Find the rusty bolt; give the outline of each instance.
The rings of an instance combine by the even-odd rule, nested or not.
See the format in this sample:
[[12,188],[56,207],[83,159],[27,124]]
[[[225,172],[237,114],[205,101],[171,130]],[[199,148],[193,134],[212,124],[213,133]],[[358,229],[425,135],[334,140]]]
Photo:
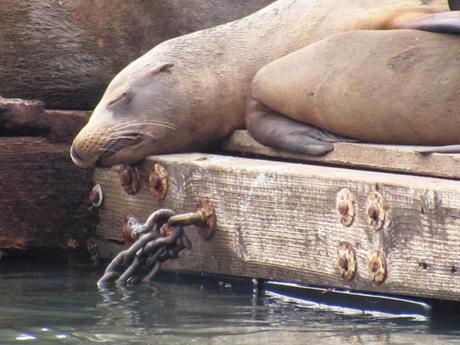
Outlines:
[[372,205],[370,205],[367,211],[368,215],[371,219],[372,221],[377,222],[378,222],[379,218],[379,210]]
[[160,229],[160,233],[162,237],[168,236],[172,234],[174,229],[173,226],[167,223],[164,223]]
[[117,165],[112,168],[117,174],[118,172],[120,182],[122,186],[125,190],[128,195],[136,195],[139,191],[141,187],[141,178],[139,170],[136,166],[132,166],[124,164],[125,165]]
[[197,211],[195,212],[173,216],[168,220],[168,224],[173,226],[178,225],[184,226],[189,225],[194,225],[198,227],[198,231],[202,238],[208,241],[212,236],[217,226],[217,220],[214,209],[206,198],[199,199],[197,207],[198,207]]
[[338,192],[336,200],[336,206],[338,211],[339,219],[341,224],[348,227],[352,225],[354,221],[356,213],[357,204],[353,194],[349,189],[343,188]]
[[89,195],[89,199],[91,203],[91,208],[95,207],[96,208],[100,207],[102,204],[104,197],[102,189],[100,184],[96,184],[91,191]]
[[379,248],[374,250],[372,255],[368,263],[368,267],[370,272],[373,283],[377,285],[381,285],[385,281],[387,273],[386,260],[385,254],[383,249]]
[[343,279],[349,282],[353,280],[355,276],[357,269],[357,265],[355,252],[351,244],[346,242],[340,242],[339,246],[338,255],[338,271]]
[[337,204],[339,213],[342,216],[346,216],[348,214],[349,208],[348,203],[344,200],[342,200]]
[[127,214],[123,222],[122,227],[121,233],[123,241],[126,246],[131,246],[134,242],[134,240],[131,234],[131,229],[128,222],[129,222],[130,218],[133,218],[133,216],[129,214]]
[[168,192],[168,177],[167,170],[160,164],[156,163],[150,173],[148,182],[149,188],[152,193],[157,200],[163,200],[166,196]]
[[377,230],[381,229],[385,221],[387,212],[387,208],[386,203],[382,195],[378,192],[374,192],[368,197],[367,204],[367,209],[368,223],[372,229]]

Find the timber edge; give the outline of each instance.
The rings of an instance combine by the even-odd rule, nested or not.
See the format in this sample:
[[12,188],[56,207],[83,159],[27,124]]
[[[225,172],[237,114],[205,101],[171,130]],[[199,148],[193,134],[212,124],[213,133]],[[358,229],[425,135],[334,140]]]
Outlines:
[[257,157],[265,157],[279,160],[294,161],[335,166],[340,166],[346,168],[361,168],[378,171],[386,171],[417,175],[456,179],[460,179],[460,154],[430,154],[426,155],[420,154],[415,150],[426,148],[422,146],[383,145],[360,143],[351,143],[339,142],[334,144],[334,150],[323,156],[317,157],[292,153],[274,149],[260,144],[250,137],[246,130],[237,130],[223,144],[223,150],[235,154]]

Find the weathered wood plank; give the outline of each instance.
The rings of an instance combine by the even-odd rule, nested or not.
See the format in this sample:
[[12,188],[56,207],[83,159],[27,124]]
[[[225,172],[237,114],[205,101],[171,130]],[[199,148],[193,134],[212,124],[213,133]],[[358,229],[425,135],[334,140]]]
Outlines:
[[0,98],[0,135],[5,136],[45,136],[49,139],[56,142],[65,142],[70,143],[78,132],[88,120],[90,112],[86,111],[81,111],[45,110],[42,102],[33,100],[11,99]]
[[223,143],[223,149],[228,152],[241,153],[294,161],[309,162],[314,162],[331,165],[359,168],[364,168],[376,170],[407,173],[410,174],[458,179],[460,176],[460,154],[441,154],[421,155],[413,150],[422,147],[410,146],[365,144],[363,143],[335,143],[335,150],[324,156],[316,157],[276,150],[260,144],[250,137],[246,130],[240,130],[235,132],[228,140]]
[[[371,291],[460,300],[460,181],[298,164],[200,154],[149,157],[141,169],[145,175],[155,162],[161,163],[168,170],[170,190],[165,200],[157,202],[144,185],[137,196],[128,196],[118,183],[118,179],[111,170],[96,170],[95,179],[101,184],[105,194],[104,204],[100,210],[101,221],[97,230],[99,235],[109,240],[120,240],[121,225],[126,214],[136,214],[142,219],[158,208],[169,207],[180,212],[194,210],[198,197],[207,197],[215,207],[218,219],[218,230],[211,241],[205,243],[192,233],[193,250],[184,254],[181,259],[168,265],[169,268],[243,276],[294,280],[306,283]],[[353,281],[349,283],[343,280],[338,273],[338,250],[341,241],[349,242],[356,252],[357,272]],[[337,193],[345,187],[352,191],[356,197],[357,213],[355,221],[349,228],[340,223],[336,203]],[[367,199],[374,191],[380,191],[388,207],[383,229],[376,231],[368,224]],[[385,251],[388,268],[387,277],[383,285],[377,286],[372,283],[368,263],[375,247]],[[105,256],[113,256],[114,248],[106,248]]]
[[93,184],[92,172],[80,169],[73,165],[69,157],[69,144],[53,144],[48,142],[43,138],[17,137],[15,138],[0,138],[0,249],[18,248],[18,249],[50,247],[58,248],[82,246],[90,235],[93,235],[96,221],[96,211],[89,211],[88,196]]
[[46,119],[49,130],[48,139],[54,142],[58,142],[71,143],[80,130],[85,125],[88,120],[90,116],[90,112],[86,111],[82,111],[50,110],[45,110],[46,114]]

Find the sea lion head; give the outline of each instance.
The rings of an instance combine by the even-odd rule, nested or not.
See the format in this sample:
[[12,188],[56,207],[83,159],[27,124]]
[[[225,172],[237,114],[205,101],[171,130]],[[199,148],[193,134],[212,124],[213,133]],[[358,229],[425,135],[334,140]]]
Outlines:
[[175,133],[175,126],[172,121],[174,114],[177,110],[178,104],[177,98],[171,90],[177,89],[176,81],[171,72],[173,64],[169,63],[159,64],[153,67],[148,63],[138,68],[128,67],[117,75],[109,85],[87,124],[74,139],[70,152],[71,157],[75,164],[82,167],[105,167],[124,163],[128,164],[137,162],[152,154],[167,153],[177,151]]

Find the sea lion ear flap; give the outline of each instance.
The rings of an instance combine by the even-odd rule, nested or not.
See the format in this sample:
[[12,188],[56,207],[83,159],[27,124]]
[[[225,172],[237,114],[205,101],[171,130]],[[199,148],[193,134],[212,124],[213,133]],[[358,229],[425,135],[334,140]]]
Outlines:
[[[460,34],[460,12],[454,11],[449,12],[442,12],[427,14],[421,14],[420,16],[405,18],[396,18],[391,22],[390,29],[413,29],[433,32],[455,34]],[[459,3],[460,1],[455,1],[455,3]]]
[[153,75],[154,74],[165,71],[174,66],[174,64],[170,63],[164,63],[157,65],[150,70],[149,73]]
[[451,11],[455,11],[460,10],[460,0],[449,0],[448,3],[449,4],[449,8]]

